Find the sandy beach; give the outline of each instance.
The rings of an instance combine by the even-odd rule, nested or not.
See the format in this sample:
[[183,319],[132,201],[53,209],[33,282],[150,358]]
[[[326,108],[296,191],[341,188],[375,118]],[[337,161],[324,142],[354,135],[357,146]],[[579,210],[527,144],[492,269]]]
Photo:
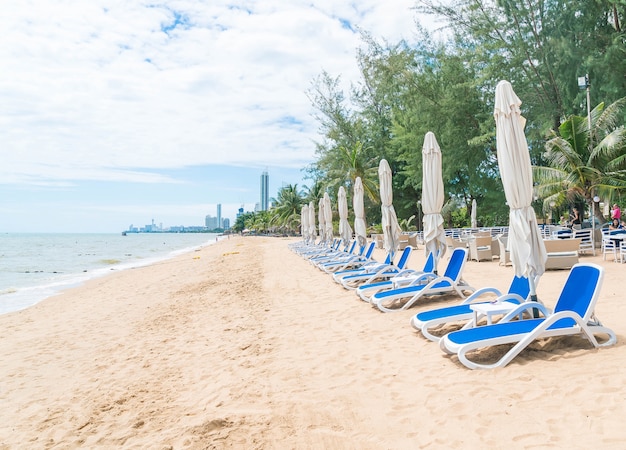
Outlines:
[[[455,303],[459,298],[448,296],[422,303],[406,311],[384,315],[344,289],[287,247],[295,238],[235,237],[152,266],[112,273],[48,299],[31,308],[0,316],[0,449],[415,449],[420,448],[623,449],[626,441],[626,369],[624,284],[626,265],[583,255],[580,262],[595,262],[607,268],[596,316],[618,334],[618,345],[597,350],[580,337],[554,339],[524,352],[505,368],[488,371],[470,371],[410,327],[408,318],[422,310]],[[474,287],[494,286],[506,291],[514,271],[495,262],[467,262],[463,278]],[[548,271],[538,285],[539,296],[548,307],[554,304],[568,271]],[[410,268],[422,268],[425,257],[421,248],[413,252]]]

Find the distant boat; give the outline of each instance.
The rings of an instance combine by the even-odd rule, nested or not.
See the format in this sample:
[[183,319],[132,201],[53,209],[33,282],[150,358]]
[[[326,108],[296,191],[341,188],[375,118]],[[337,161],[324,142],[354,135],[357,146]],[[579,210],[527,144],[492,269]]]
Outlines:
[[126,231],[122,231],[122,236],[126,236],[127,234],[127,232]]

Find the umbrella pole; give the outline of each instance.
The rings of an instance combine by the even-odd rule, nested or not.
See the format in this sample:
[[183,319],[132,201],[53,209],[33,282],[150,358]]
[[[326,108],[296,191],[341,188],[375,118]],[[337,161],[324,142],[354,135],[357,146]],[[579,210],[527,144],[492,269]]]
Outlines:
[[[538,302],[538,297],[536,291],[535,279],[531,276],[529,276],[529,283],[530,297],[531,301]],[[539,316],[539,311],[536,307],[532,309],[533,313],[533,318],[538,318]]]

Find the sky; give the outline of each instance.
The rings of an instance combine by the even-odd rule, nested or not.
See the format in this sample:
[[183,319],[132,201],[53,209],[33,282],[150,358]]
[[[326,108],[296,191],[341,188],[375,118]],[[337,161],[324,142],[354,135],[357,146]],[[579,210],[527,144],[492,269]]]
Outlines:
[[202,226],[206,215],[217,216],[216,205],[222,204],[222,216],[234,220],[238,207],[250,212],[260,200],[260,177],[263,170],[269,173],[271,198],[286,184],[309,185],[302,169],[315,161],[314,142],[320,140],[319,125],[312,117],[314,110],[306,94],[313,80],[324,71],[347,82],[359,81],[355,53],[361,45],[359,29],[393,43],[403,39],[412,42],[415,34],[414,0],[305,1],[295,0],[231,1],[215,0],[32,0],[25,2],[5,2],[0,7],[0,227],[0,232],[117,232],[154,222],[165,226]]

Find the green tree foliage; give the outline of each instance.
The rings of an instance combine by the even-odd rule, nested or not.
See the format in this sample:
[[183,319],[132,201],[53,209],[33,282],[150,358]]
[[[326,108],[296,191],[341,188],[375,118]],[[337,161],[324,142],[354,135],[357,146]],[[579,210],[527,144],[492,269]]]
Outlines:
[[298,188],[297,184],[292,185],[290,184],[282,187],[279,191],[276,198],[272,200],[273,206],[270,211],[271,215],[270,224],[291,232],[297,231],[301,224],[301,209],[304,202],[304,194]]
[[626,86],[626,50],[621,23],[626,12],[626,7],[622,1],[598,0],[418,0],[417,10],[446,20],[456,40],[456,47],[465,50],[465,57],[483,66],[480,75],[482,84],[491,92],[500,78],[511,81],[537,127],[529,128],[531,140],[541,139],[547,127],[557,130],[562,118],[570,111],[579,112],[584,104],[583,97],[577,90],[577,77],[588,72],[593,81],[591,96],[612,102],[623,96]]
[[235,221],[235,223],[232,227],[232,230],[236,232],[242,232],[245,228],[246,230],[246,223],[250,223],[253,221],[254,217],[254,213],[252,212],[246,212],[246,213],[238,215]]
[[[626,186],[626,128],[622,125],[618,125],[622,116],[622,109],[626,102],[626,97],[613,103],[605,109],[603,102],[592,110],[590,116],[584,117],[572,115],[559,126],[559,133],[553,133],[553,137],[547,141],[545,157],[548,167],[534,167],[534,175],[538,183],[537,192],[544,201],[544,209],[547,210],[553,202],[557,208],[570,204],[584,203],[590,206],[595,195],[610,201],[615,198],[619,190]],[[602,221],[606,221],[599,208],[595,208],[596,216]]]
[[[319,192],[326,190],[335,195],[339,184],[351,192],[351,184],[358,174],[367,186],[366,210],[370,224],[381,218],[374,187],[377,183],[376,167],[382,157],[389,161],[393,173],[394,205],[400,219],[417,215],[422,185],[421,148],[426,131],[434,132],[442,149],[443,173],[450,226],[465,224],[472,200],[477,200],[483,225],[495,224],[508,214],[496,160],[493,109],[495,86],[502,79],[510,80],[521,100],[532,162],[535,166],[554,169],[559,160],[552,151],[545,151],[546,136],[563,138],[567,127],[572,127],[572,136],[579,140],[579,119],[564,119],[569,114],[579,114],[586,109],[585,92],[578,89],[577,77],[588,73],[591,80],[591,96],[612,103],[626,95],[626,36],[623,30],[626,2],[616,0],[417,0],[416,11],[433,15],[448,28],[447,42],[433,42],[429,34],[418,28],[419,44],[412,48],[404,42],[393,44],[377,42],[365,33],[356,57],[361,77],[348,86],[340,78],[324,72],[313,83],[308,93],[320,125],[320,140],[316,143],[317,161],[307,169]],[[616,196],[626,187],[619,171],[623,149],[616,142],[610,146],[599,143],[610,134],[602,127],[601,111],[596,111],[598,121],[588,133],[598,151],[587,157],[581,154],[571,166],[593,167],[603,175],[585,176],[582,197],[589,199],[589,183],[598,195]],[[615,129],[624,122],[623,112],[619,109],[611,119]]]
[[322,182],[320,179],[316,179],[310,186],[304,185],[304,194],[303,203],[307,204],[312,200],[316,206],[322,197],[323,199],[324,191],[324,187]]
[[339,78],[333,78],[324,72],[314,82],[308,93],[309,97],[317,111],[315,116],[319,121],[322,140],[316,144],[317,160],[307,170],[310,178],[316,179],[314,186],[321,199],[326,188],[331,196],[335,196],[339,186],[343,184],[349,197],[353,191],[353,187],[356,177],[361,176],[366,194],[365,204],[367,217],[372,219],[381,215],[373,207],[378,203],[377,184],[377,168],[379,159],[372,146],[367,145],[362,139],[367,140],[366,121],[348,109]]

